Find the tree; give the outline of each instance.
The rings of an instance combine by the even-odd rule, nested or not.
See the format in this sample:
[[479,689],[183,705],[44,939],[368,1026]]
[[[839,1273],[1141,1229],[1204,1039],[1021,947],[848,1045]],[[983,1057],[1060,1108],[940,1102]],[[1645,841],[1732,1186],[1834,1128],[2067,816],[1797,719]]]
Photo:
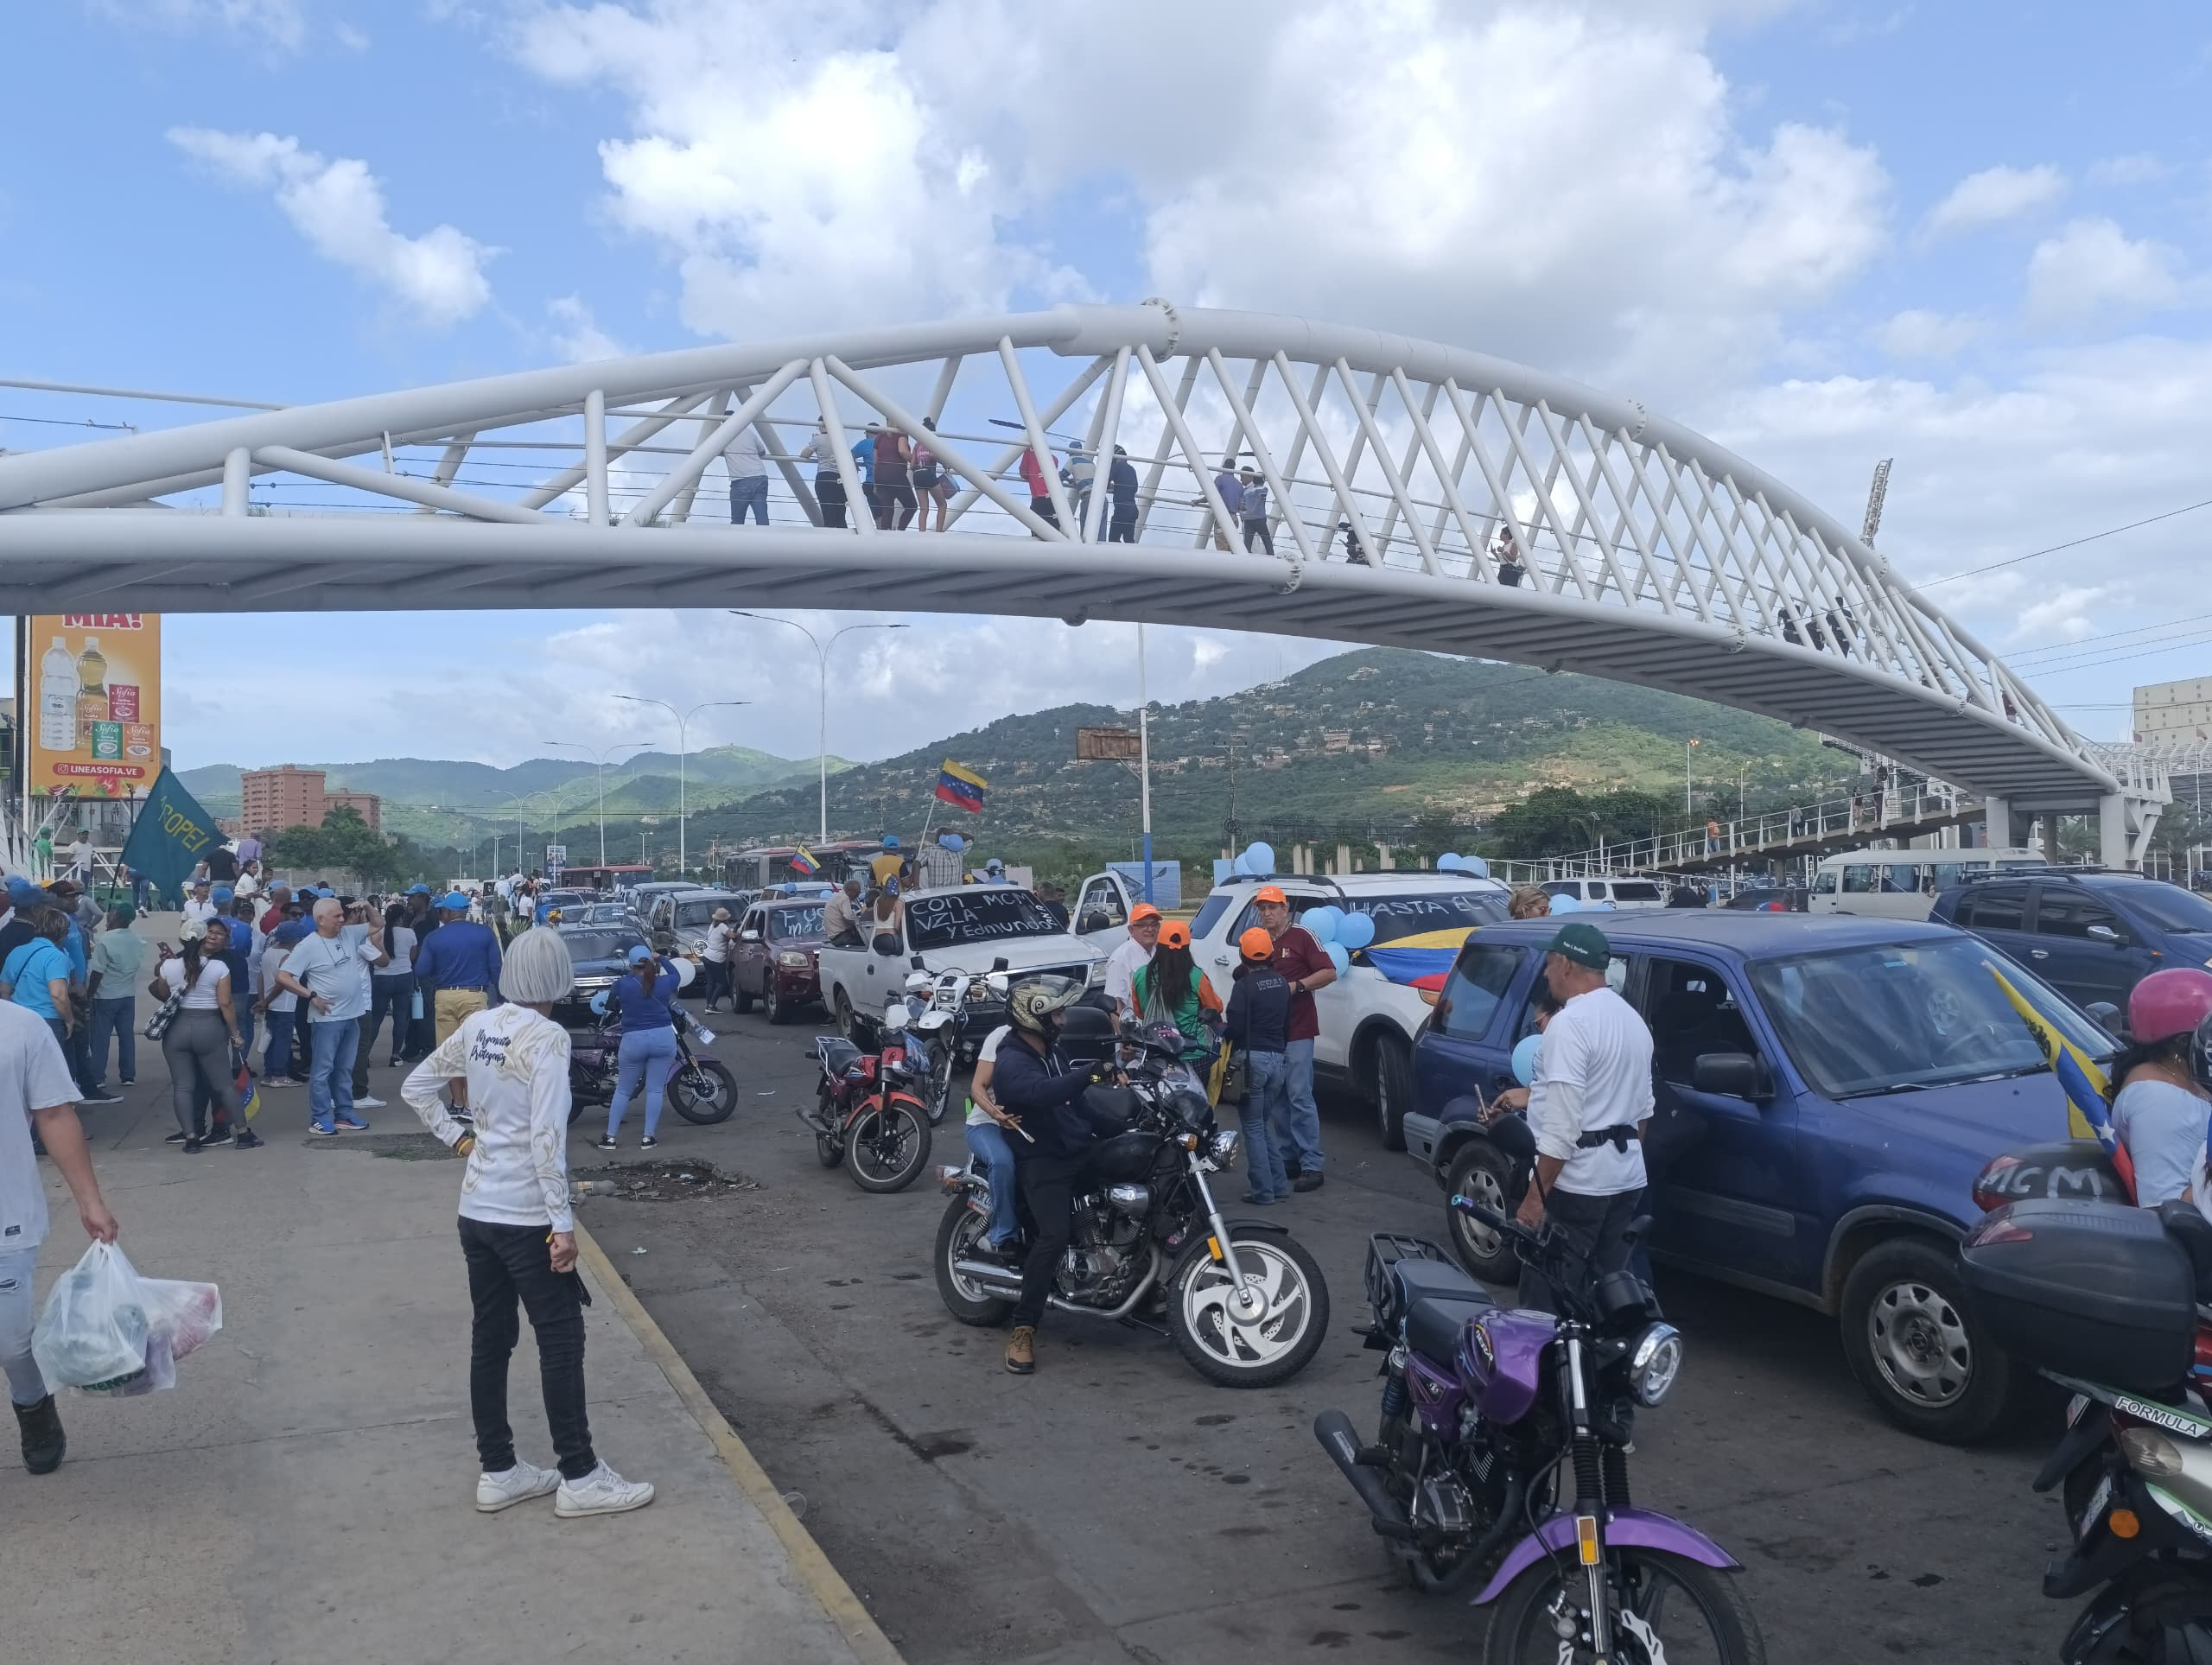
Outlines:
[[1655,795],[1624,789],[1589,796],[1571,788],[1548,787],[1537,791],[1495,817],[1491,829],[1500,855],[1526,858],[1564,855],[1606,843],[1625,842],[1649,836],[1676,823],[1680,814]]
[[365,882],[387,881],[406,869],[404,855],[365,823],[358,811],[347,804],[330,811],[321,828],[296,826],[271,836],[267,842],[269,860],[276,867],[302,869],[352,872]]

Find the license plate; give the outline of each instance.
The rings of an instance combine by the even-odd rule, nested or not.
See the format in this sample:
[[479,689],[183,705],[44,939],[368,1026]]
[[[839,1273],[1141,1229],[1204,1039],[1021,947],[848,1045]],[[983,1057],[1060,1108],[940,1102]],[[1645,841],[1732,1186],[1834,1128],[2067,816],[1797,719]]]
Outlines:
[[2070,1429],[2077,1424],[2091,1401],[2088,1395],[2077,1394],[2071,1397],[2066,1408],[2065,1418],[2066,1426]]
[[2111,1500],[2113,1488],[2113,1478],[2108,1472],[2101,1478],[2076,1523],[2075,1536],[2077,1542],[2086,1540],[2101,1520]]

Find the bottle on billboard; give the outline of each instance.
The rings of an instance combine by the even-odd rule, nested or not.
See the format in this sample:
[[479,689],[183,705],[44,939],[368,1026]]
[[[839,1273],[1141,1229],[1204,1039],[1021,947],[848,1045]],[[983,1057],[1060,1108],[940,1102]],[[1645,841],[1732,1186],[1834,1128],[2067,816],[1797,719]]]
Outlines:
[[41,663],[39,743],[45,750],[60,752],[74,750],[77,735],[79,688],[76,660],[68,653],[62,637],[57,634]]
[[108,721],[111,716],[106,684],[107,662],[99,650],[98,638],[87,635],[84,650],[74,664],[79,683],[75,749],[91,750],[93,743],[93,724]]

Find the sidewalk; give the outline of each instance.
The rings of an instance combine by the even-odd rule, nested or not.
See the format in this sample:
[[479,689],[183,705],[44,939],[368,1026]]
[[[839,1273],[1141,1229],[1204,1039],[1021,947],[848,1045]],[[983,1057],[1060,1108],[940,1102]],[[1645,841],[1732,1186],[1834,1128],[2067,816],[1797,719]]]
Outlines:
[[[70,1451],[59,1472],[34,1479],[18,1465],[12,1427],[0,1431],[0,1516],[11,1550],[0,1562],[8,1657],[50,1665],[138,1659],[181,1665],[308,1660],[507,1662],[554,1658],[897,1665],[890,1649],[601,1256],[588,1245],[587,1368],[594,1446],[616,1469],[658,1488],[650,1508],[621,1516],[563,1522],[547,1499],[485,1516],[472,1509],[476,1463],[466,1400],[469,1304],[454,1223],[461,1169],[397,1103],[397,1072],[376,1069],[372,1134],[309,1141],[303,1090],[270,1094],[256,1125],[268,1147],[186,1155],[160,1140],[174,1126],[159,1051],[140,1041],[139,1080],[123,1103],[84,1111],[103,1186],[134,1263],[148,1274],[215,1281],[222,1287],[226,1329],[181,1366],[175,1391],[123,1401],[60,1395]],[[511,1412],[522,1457],[550,1463],[528,1324],[511,1376]],[[54,1224],[41,1259],[41,1293],[86,1247],[67,1189],[45,1164]]]

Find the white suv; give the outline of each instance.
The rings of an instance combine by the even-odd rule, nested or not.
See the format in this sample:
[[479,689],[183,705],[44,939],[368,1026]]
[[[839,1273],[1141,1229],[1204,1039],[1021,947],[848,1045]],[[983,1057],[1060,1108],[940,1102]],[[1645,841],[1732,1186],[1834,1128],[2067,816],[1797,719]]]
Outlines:
[[[1383,1146],[1392,1151],[1404,1148],[1403,1117],[1413,1103],[1412,1044],[1432,1005],[1409,977],[1433,958],[1436,973],[1447,972],[1469,929],[1504,918],[1508,887],[1468,874],[1413,871],[1324,876],[1241,877],[1216,887],[1191,923],[1193,956],[1224,1003],[1230,993],[1241,933],[1257,923],[1252,894],[1266,883],[1281,887],[1295,916],[1324,904],[1370,916],[1376,925],[1373,949],[1401,948],[1389,960],[1396,982],[1363,950],[1351,955],[1348,973],[1314,995],[1319,1028],[1315,1047],[1316,1076],[1346,1084],[1373,1106]],[[1089,878],[1079,893],[1075,920],[1077,933],[1107,951],[1125,938],[1128,912],[1135,899],[1121,876],[1109,872]]]

